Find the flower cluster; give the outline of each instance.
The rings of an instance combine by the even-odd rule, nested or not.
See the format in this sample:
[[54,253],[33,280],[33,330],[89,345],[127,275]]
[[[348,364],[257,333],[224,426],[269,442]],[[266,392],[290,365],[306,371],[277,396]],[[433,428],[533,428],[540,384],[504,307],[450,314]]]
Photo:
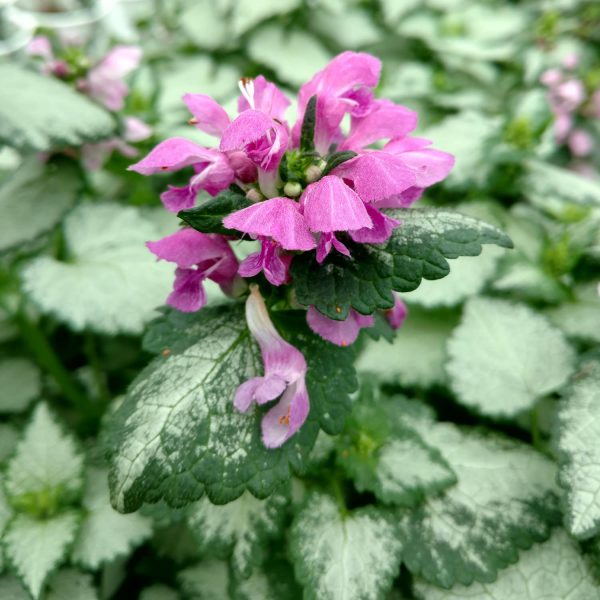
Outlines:
[[[123,45],[114,47],[98,62],[92,65],[82,49],[82,41],[78,39],[65,39],[53,44],[48,37],[40,35],[33,38],[27,47],[27,54],[41,61],[42,73],[73,83],[74,87],[111,111],[115,112],[123,110],[129,89],[125,81],[127,76],[139,66],[142,56],[140,47]],[[89,170],[98,170],[114,150],[126,157],[133,158],[138,155],[138,150],[130,145],[149,138],[153,130],[145,123],[134,116],[125,116],[123,122],[123,136],[92,144],[82,145],[81,153],[84,164]]]
[[[166,302],[181,311],[196,311],[207,303],[201,282],[210,277],[229,293],[239,293],[244,279],[262,274],[273,287],[292,283],[289,266],[298,252],[314,252],[319,265],[333,252],[351,258],[353,244],[382,244],[401,223],[384,212],[388,208],[406,208],[418,199],[425,188],[443,179],[453,166],[453,156],[430,147],[430,141],[409,135],[417,125],[417,114],[407,108],[373,96],[382,69],[379,59],[365,53],[343,52],[300,89],[296,123],[290,128],[285,118],[290,102],[278,87],[261,76],[240,81],[239,114],[233,120],[213,98],[202,94],[187,94],[182,98],[191,114],[190,124],[219,140],[216,148],[206,148],[183,138],[166,139],[130,169],[145,175],[191,168],[191,176],[186,186],[170,187],[160,196],[165,207],[173,213],[194,207],[201,189],[213,197],[233,186],[245,194],[246,206],[224,217],[223,227],[260,242],[260,249],[238,263],[229,246],[234,237],[185,229],[147,246],[158,257],[177,264],[174,289]],[[245,412],[254,400],[260,404],[282,397],[263,422],[263,436],[266,446],[279,446],[301,426],[308,412],[308,398],[304,381],[306,364],[300,352],[283,340],[273,326],[258,288],[253,286],[246,305],[249,328],[261,347],[266,374],[243,384],[235,396],[235,407]],[[346,321],[331,320],[312,306],[307,309],[307,322],[314,332],[334,344],[345,346],[355,341],[361,328],[373,326],[374,317],[351,310]],[[400,326],[407,311],[398,296],[395,306],[386,316],[394,329]]]
[[562,60],[562,68],[552,68],[545,71],[541,77],[541,82],[548,88],[548,100],[555,118],[554,123],[555,138],[558,144],[567,146],[572,155],[577,159],[586,159],[591,155],[594,149],[594,139],[590,131],[585,127],[586,119],[600,119],[600,90],[588,91],[584,82],[577,73],[579,62],[578,57],[574,54],[569,54]]

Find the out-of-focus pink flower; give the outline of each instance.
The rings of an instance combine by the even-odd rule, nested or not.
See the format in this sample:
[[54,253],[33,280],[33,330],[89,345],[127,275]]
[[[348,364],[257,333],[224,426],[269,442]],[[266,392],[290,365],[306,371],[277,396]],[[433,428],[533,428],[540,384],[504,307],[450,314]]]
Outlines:
[[584,157],[590,155],[594,146],[594,141],[590,134],[581,129],[575,129],[570,133],[568,140],[568,146],[574,156],[579,157]]
[[26,53],[30,56],[35,56],[50,60],[54,58],[52,47],[49,39],[47,36],[39,35],[31,39],[25,49]]
[[401,327],[405,320],[408,314],[408,310],[405,304],[402,300],[400,296],[397,292],[393,292],[394,296],[395,303],[393,308],[385,311],[385,315],[388,321],[392,328],[396,330]]
[[117,111],[123,108],[125,98],[130,91],[124,80],[126,76],[138,67],[142,56],[141,48],[134,46],[116,46],[95,66],[90,69],[84,81],[84,90],[92,97],[112,111]]
[[159,258],[177,264],[173,291],[167,299],[167,304],[183,312],[194,312],[206,305],[206,295],[202,282],[207,278],[217,282],[226,293],[232,293],[235,285],[238,263],[226,239],[222,236],[214,234],[204,234],[189,228],[185,228],[156,242],[147,242],[147,247]]
[[345,320],[333,320],[320,313],[314,306],[309,306],[307,313],[307,321],[311,329],[321,337],[326,340],[336,345],[344,347],[354,343],[356,340],[361,329],[374,326],[374,317],[371,315],[363,315],[352,309]]
[[264,301],[257,286],[253,285],[246,303],[246,318],[250,332],[258,343],[261,350],[264,367],[264,375],[250,379],[239,386],[234,397],[234,406],[241,412],[247,412],[253,403],[265,404],[279,398],[278,403],[266,413],[262,421],[262,442],[269,448],[279,447],[298,431],[308,416],[310,406],[305,380],[307,368],[306,362],[301,352],[282,338],[275,328],[270,318]]

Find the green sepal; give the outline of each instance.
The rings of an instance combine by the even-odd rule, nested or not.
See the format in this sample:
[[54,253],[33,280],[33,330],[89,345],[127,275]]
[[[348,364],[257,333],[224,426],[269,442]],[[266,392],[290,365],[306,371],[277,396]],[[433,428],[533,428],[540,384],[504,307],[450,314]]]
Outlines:
[[300,146],[300,152],[312,152],[314,149],[314,139],[316,120],[316,114],[317,96],[313,95],[309,100],[306,107],[301,129]]

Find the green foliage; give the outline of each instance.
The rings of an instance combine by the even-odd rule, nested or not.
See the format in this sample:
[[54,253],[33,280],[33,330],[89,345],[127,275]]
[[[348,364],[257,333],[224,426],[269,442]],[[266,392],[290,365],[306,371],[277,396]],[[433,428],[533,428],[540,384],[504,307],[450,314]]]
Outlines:
[[2,85],[0,92],[0,142],[22,150],[37,151],[45,151],[64,146],[72,146],[109,137],[115,131],[115,123],[108,112],[76,92],[66,85],[51,78],[45,77],[10,63],[5,63],[0,66],[0,78]]
[[191,209],[181,211],[177,214],[182,220],[196,230],[206,233],[217,233],[231,235],[237,235],[237,232],[228,229],[223,226],[222,221],[224,217],[234,212],[250,206],[253,203],[238,191],[230,189],[221,193],[216,198],[211,198],[205,201],[200,205]]
[[329,259],[323,268],[317,267],[316,259],[307,253],[299,257],[293,262],[292,268],[298,301],[305,305],[314,305],[322,313],[332,319],[345,320],[351,307],[363,314],[370,314],[377,309],[390,309],[394,303],[392,291],[408,292],[417,288],[422,279],[440,279],[451,271],[447,260],[461,256],[477,256],[482,251],[482,244],[494,244],[511,248],[511,240],[495,227],[454,212],[428,209],[407,209],[390,212],[391,216],[401,221],[402,225],[396,229],[388,241],[379,245],[352,246],[352,258],[337,255]]

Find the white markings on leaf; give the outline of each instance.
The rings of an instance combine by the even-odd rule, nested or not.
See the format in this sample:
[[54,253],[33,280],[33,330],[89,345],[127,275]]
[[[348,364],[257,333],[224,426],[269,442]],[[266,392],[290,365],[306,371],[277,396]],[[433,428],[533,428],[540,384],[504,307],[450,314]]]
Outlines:
[[399,570],[401,546],[392,523],[376,509],[359,510],[348,515],[342,515],[337,505],[331,497],[324,495],[314,495],[301,512],[297,515],[290,534],[290,544],[297,577],[304,586],[306,600],[377,600],[387,592]]
[[461,402],[484,415],[496,417],[510,417],[533,407],[537,400],[562,386],[573,371],[574,354],[561,332],[528,307],[498,300],[476,298],[466,304],[461,323],[454,332],[448,343],[449,362],[447,368],[453,388]]
[[586,538],[598,533],[600,524],[600,365],[592,364],[590,372],[575,381],[569,393],[562,402],[559,412],[559,424],[557,436],[560,467],[560,483],[567,491],[567,526],[571,533],[580,538]]

